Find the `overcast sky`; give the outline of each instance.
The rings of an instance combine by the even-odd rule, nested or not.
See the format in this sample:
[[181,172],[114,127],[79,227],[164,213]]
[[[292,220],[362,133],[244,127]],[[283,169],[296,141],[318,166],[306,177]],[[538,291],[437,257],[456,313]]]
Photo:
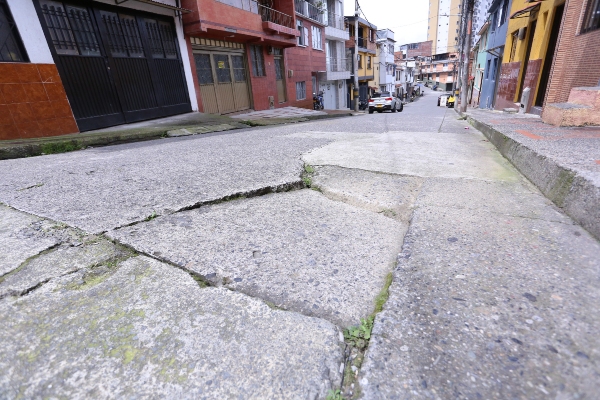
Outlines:
[[[359,4],[362,10],[361,17],[365,18],[379,29],[390,28],[395,34],[396,45],[423,41],[427,40],[428,12],[429,0],[360,0]],[[345,16],[350,16],[354,15],[355,0],[344,0]]]

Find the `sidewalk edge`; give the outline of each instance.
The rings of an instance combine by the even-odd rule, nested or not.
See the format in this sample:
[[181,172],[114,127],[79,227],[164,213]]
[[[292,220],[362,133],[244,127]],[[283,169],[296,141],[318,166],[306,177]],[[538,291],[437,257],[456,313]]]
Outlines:
[[562,166],[554,160],[540,154],[523,144],[513,139],[492,127],[475,119],[471,115],[455,110],[460,116],[467,117],[467,121],[475,128],[484,134],[503,156],[508,160],[549,199],[600,241],[600,188],[588,179],[582,176],[578,172],[566,167]]

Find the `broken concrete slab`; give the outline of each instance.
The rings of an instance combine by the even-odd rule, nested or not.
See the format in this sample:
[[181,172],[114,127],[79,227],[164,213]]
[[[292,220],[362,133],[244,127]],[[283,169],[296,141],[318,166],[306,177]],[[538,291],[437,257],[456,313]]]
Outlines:
[[0,181],[0,201],[25,211],[66,223],[92,233],[97,233],[143,220],[152,215],[160,215],[231,196],[250,193],[267,189],[274,191],[301,184],[300,176],[302,169],[300,155],[307,150],[323,145],[329,141],[316,138],[294,138],[284,137],[272,129],[258,129],[250,131],[213,136],[194,136],[92,149],[70,153],[24,159],[0,161],[3,171]]
[[425,206],[415,211],[384,310],[377,317],[359,380],[364,398],[485,398],[593,398],[598,391],[600,337],[592,332],[600,331],[600,314],[597,305],[600,300],[600,244],[581,227],[558,222],[510,216],[480,210]]
[[92,268],[114,263],[120,258],[127,256],[131,256],[131,252],[123,249],[106,240],[97,238],[87,238],[82,240],[82,243],[76,246],[70,243],[61,245],[30,259],[23,263],[16,269],[0,278],[0,298],[7,296],[17,296],[35,288],[53,278],[72,273],[85,268]]
[[422,178],[379,173],[354,169],[343,168],[332,166],[315,167],[315,173],[312,177],[312,187],[318,188],[325,196],[333,200],[342,201],[348,204],[376,212],[405,223],[410,220],[410,215],[423,180]]
[[303,160],[310,165],[330,165],[403,175],[426,177],[472,178],[493,180],[514,181],[521,179],[516,171],[478,131],[467,134],[421,132],[386,132],[377,134],[372,134],[368,137],[343,139],[311,151],[303,155]]
[[386,275],[391,272],[401,245],[404,229],[402,225],[384,216],[330,200],[313,190],[302,190],[218,204],[158,218],[149,222],[109,232],[109,236],[140,251],[163,259],[195,272],[214,285],[221,285],[263,299],[283,308],[326,319],[342,326],[349,326],[357,323],[373,311],[375,298],[384,285]]
[[10,208],[0,204],[0,250],[0,277],[16,269],[29,258],[61,242],[57,237],[52,235],[56,225],[54,222],[45,220]]
[[0,315],[4,316],[0,335],[0,393],[2,398],[87,398],[110,397],[119,398],[148,397],[171,398],[324,398],[329,390],[341,383],[340,365],[344,361],[339,329],[326,321],[270,308],[262,302],[224,288],[201,288],[186,272],[146,257],[134,257],[124,262],[109,273],[84,281],[82,271],[52,281],[24,297],[0,299]]
[[245,125],[239,124],[216,124],[214,125],[208,125],[182,128],[174,130],[167,131],[167,136],[170,137],[188,136],[198,134],[204,134],[214,132],[218,132],[236,129],[239,129]]

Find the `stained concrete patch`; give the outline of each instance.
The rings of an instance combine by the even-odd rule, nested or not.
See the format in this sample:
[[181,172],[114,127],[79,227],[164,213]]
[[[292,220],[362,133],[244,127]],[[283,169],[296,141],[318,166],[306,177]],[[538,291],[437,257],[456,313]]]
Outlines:
[[516,181],[520,178],[517,172],[494,148],[479,131],[468,134],[419,132],[387,132],[356,139],[339,140],[303,155],[303,160],[310,165],[330,165],[411,176],[428,177],[472,178],[509,181]]
[[326,166],[317,168],[312,178],[312,186],[317,188],[330,199],[340,201],[375,212],[381,213],[386,216],[404,222],[409,221],[411,213],[423,179],[418,177],[411,177],[377,173],[354,169]]
[[0,298],[10,295],[17,296],[53,278],[80,270],[84,268],[91,268],[100,267],[127,255],[128,253],[106,240],[99,239],[90,243],[82,243],[76,246],[69,244],[62,245],[49,252],[40,255],[30,260],[12,272],[0,278]]
[[329,390],[342,382],[339,371],[342,355],[339,329],[326,321],[270,308],[260,301],[222,288],[202,288],[185,272],[146,257],[135,257],[126,261],[112,274],[81,284],[77,273],[54,280],[28,295],[15,300],[10,297],[0,301],[0,314],[3,318],[0,334],[0,398],[214,398],[324,398]]
[[600,331],[600,312],[597,306],[600,300],[600,245],[580,227],[556,222],[509,216],[477,210],[426,206],[415,211],[384,310],[377,318],[368,352],[359,378],[364,398],[475,398],[492,399],[515,398],[593,398],[599,391],[600,337],[594,333]]
[[383,286],[385,277],[392,269],[401,244],[404,229],[402,225],[381,215],[329,200],[311,189],[224,203],[159,218],[149,222],[109,232],[109,236],[138,250],[164,259],[196,272],[215,285],[222,285],[263,299],[282,307],[308,315],[322,317],[344,327],[355,324],[373,311],[375,297]]
[[536,218],[569,224],[573,223],[571,219],[563,213],[536,188],[527,181],[517,182],[488,181],[471,179],[428,178],[423,185],[418,200],[418,205],[426,205],[456,208],[475,209],[508,215],[530,218]]
[[52,235],[56,229],[54,223],[36,217],[28,214],[17,211],[0,204],[0,277],[16,269],[29,258],[59,243],[59,239]]
[[241,127],[236,124],[235,126],[231,124],[216,124],[214,125],[206,125],[194,127],[190,127],[167,131],[167,136],[172,137],[188,136],[198,134],[204,134],[214,132],[218,132],[236,129],[238,129]]
[[0,179],[0,200],[19,209],[69,224],[91,233],[97,233],[142,220],[154,214],[163,215],[204,202],[212,201],[236,194],[300,183],[302,164],[299,158],[302,153],[328,142],[315,138],[285,138],[272,129],[255,130],[218,136],[195,136],[123,145],[24,159],[0,161],[3,173]]

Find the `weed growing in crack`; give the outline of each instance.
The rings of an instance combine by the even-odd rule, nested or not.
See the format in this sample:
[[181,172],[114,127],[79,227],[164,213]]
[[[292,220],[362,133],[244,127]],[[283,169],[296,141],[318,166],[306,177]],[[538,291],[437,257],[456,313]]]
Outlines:
[[313,174],[315,172],[315,168],[308,164],[304,164],[304,168],[305,172],[309,174]]
[[312,175],[314,174],[315,170],[312,166],[308,164],[304,164],[304,170],[301,177],[304,184],[306,188],[312,188]]
[[340,390],[329,390],[328,394],[327,395],[326,400],[343,400],[343,397]]
[[154,219],[158,216],[155,210],[154,212],[153,210],[152,214],[147,217],[146,217],[144,221],[150,221]]
[[190,273],[190,275],[197,283],[200,287],[201,288],[205,288],[210,286],[210,284],[202,277],[194,273]]
[[41,144],[40,149],[41,153],[46,154],[54,154],[74,151],[79,150],[83,148],[78,142],[74,141],[64,142]]
[[384,209],[378,212],[378,213],[382,214],[387,217],[390,218],[397,216],[397,214],[394,210],[390,209]]
[[384,305],[389,297],[389,288],[394,277],[391,272],[386,275],[382,289],[375,298],[375,305],[373,313],[366,318],[361,319],[361,324],[344,329],[343,333],[345,341],[347,345],[346,356],[346,363],[340,396],[345,396],[349,398],[358,398],[360,394],[360,387],[357,381],[358,375],[364,359],[364,356],[369,344],[376,315],[382,311]]

